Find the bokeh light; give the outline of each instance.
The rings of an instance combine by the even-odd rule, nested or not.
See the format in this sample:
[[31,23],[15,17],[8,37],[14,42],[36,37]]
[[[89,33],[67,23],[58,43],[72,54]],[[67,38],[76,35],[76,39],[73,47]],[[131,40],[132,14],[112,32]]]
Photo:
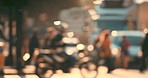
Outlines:
[[113,36],[116,36],[117,35],[117,31],[115,30],[111,32],[112,37]]
[[144,28],[143,32],[146,34],[147,32],[148,34],[148,28]]
[[82,50],[86,47],[82,44],[79,44],[75,47],[79,50]]
[[94,50],[94,46],[92,45],[88,45],[87,50],[89,51],[93,51]]
[[69,37],[73,37],[74,36],[74,32],[68,32],[67,35]]
[[28,53],[27,53],[23,56],[23,60],[26,61],[30,58],[30,54]]
[[54,25],[60,25],[61,23],[61,21],[54,21]]
[[84,57],[86,55],[83,53],[79,53],[79,57]]

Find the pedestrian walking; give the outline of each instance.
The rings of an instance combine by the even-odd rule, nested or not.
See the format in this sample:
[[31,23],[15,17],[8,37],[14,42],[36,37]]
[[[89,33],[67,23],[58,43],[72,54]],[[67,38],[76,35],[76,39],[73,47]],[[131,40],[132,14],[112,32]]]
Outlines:
[[44,48],[49,49],[63,48],[64,46],[63,42],[62,41],[63,36],[62,35],[58,30],[56,27],[49,27],[47,30],[47,36],[45,40],[45,44]]
[[148,56],[148,34],[147,32],[145,39],[144,37],[144,41],[142,43],[142,47],[141,45],[143,55],[142,56],[142,63],[140,67],[140,71],[142,72],[146,69],[147,65],[146,66],[147,62],[146,64],[146,59]]
[[109,72],[113,70],[114,69],[114,65],[111,57],[111,51],[110,47],[111,43],[110,37],[109,33],[110,34],[108,30],[106,30],[102,31],[102,32],[98,38],[100,38],[96,40],[98,41],[96,44],[96,49],[98,52],[99,57],[98,55],[100,61],[101,60],[103,59],[105,62],[103,65],[107,66],[109,71]]
[[0,39],[0,75],[1,75],[5,74],[3,73],[3,69],[5,65],[5,57],[3,52],[5,45],[5,41],[2,39]]
[[123,34],[122,39],[119,45],[120,45],[121,51],[121,62],[124,64],[122,64],[124,68],[126,68],[127,69],[129,65],[129,55],[128,50],[130,46],[130,44],[127,38],[126,39],[126,35],[125,37]]
[[29,63],[31,63],[31,60],[33,56],[35,48],[39,48],[39,41],[38,37],[37,30],[33,30],[33,34],[30,40],[29,41],[29,50],[30,54]]

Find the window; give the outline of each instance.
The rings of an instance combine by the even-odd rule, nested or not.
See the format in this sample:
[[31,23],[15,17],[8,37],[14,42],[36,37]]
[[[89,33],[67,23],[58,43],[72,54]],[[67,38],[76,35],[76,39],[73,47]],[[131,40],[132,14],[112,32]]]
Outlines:
[[126,8],[132,5],[133,1],[134,0],[104,0],[102,4],[101,5],[102,8]]
[[[130,44],[131,45],[135,46],[139,46],[140,45],[142,40],[143,40],[143,37],[135,36],[126,36],[127,40],[129,40]],[[112,42],[117,45],[119,45],[119,44],[121,40],[122,36],[117,36],[112,38]]]

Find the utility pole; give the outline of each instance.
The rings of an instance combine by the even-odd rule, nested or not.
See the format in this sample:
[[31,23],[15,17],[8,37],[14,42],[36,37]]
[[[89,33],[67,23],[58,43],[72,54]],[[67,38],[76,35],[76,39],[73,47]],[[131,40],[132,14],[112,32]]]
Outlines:
[[22,14],[22,9],[20,7],[16,7],[15,9],[16,11],[15,15],[16,13],[16,23],[17,21],[16,28],[16,34],[17,32],[16,37],[17,35],[16,45],[17,49],[16,50],[17,54],[16,52],[17,55],[16,56],[16,62],[17,60],[16,65],[16,66],[19,71],[22,67],[22,52],[21,54],[22,44],[23,33],[22,30],[23,32],[22,27],[23,23]]
[[12,32],[12,20],[13,12],[13,8],[9,6],[8,11],[9,9],[8,13],[9,11],[9,54],[8,58],[7,62],[8,60],[8,65],[11,66],[13,66],[13,61],[12,48],[13,43]]
[[22,7],[27,5],[28,4],[28,0],[3,0],[1,1],[3,6],[5,6],[9,8],[9,29],[10,29],[9,34],[10,39],[9,40],[9,52],[8,61],[11,67],[12,65],[13,67],[13,60],[12,49],[13,43],[12,28],[13,28],[12,23],[12,17],[14,14],[12,13],[15,13],[16,21],[16,43],[15,41],[16,45],[16,67],[17,69],[21,69],[22,67],[22,55],[21,51],[22,47],[22,36],[23,38],[22,34],[23,36],[22,29],[23,22],[22,17]]

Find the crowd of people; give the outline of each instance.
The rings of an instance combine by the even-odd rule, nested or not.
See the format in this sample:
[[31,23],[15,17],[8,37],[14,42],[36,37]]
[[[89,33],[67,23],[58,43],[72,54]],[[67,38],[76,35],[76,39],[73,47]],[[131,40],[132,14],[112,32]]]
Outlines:
[[[125,35],[122,35],[121,40],[117,41],[115,42],[117,42],[119,47],[120,47],[120,52],[122,53],[118,54],[120,55],[112,59],[113,55],[112,57],[111,47],[111,43],[110,32],[109,30],[104,30],[100,33],[102,34],[99,34],[95,42],[94,41],[95,50],[97,51],[99,59],[100,61],[100,59],[104,59],[105,61],[105,65],[109,68],[109,72],[110,71],[115,68],[120,67],[127,69],[129,68],[130,57],[129,50],[131,44],[130,43],[130,42]],[[147,60],[148,54],[148,39],[147,41],[148,37],[148,33],[147,33],[144,40],[142,41],[144,42],[141,42],[142,57],[141,57],[142,59],[140,64],[140,68],[139,66],[141,72],[142,72],[146,69],[147,63],[146,58]]]
[[[33,29],[33,32],[31,38],[29,38],[28,50],[30,54],[31,57],[30,58],[28,63],[30,64],[31,62],[32,57],[35,49],[37,48],[48,49],[55,49],[53,50],[61,48],[63,49],[65,46],[63,42],[62,43],[63,34],[62,34],[63,32],[57,28],[55,27],[49,27],[48,29],[47,27],[46,35],[45,33],[44,38],[39,38],[38,34],[38,30],[37,29]],[[110,32],[109,30],[105,30],[101,32],[94,43],[95,50],[96,50],[98,54],[98,58],[100,59],[104,59],[106,62],[106,64],[105,65],[109,68],[109,72],[110,71],[114,69],[114,64],[112,59],[112,55],[110,47],[111,45]],[[129,54],[128,50],[130,46],[130,43],[126,37],[126,36],[123,35],[121,40],[118,45],[120,46],[121,50],[121,52],[120,59],[116,60],[116,62],[115,64],[127,69],[129,65],[129,59],[130,61]],[[143,54],[142,58],[141,63],[140,71],[144,71],[142,70],[146,69],[146,62],[145,60],[148,56],[148,34],[147,32],[145,39],[143,41],[141,46]],[[2,34],[2,30],[0,33],[0,37],[5,40],[7,40],[7,35],[5,38],[3,34],[7,34],[5,33],[7,32],[3,33]],[[80,41],[84,41],[83,38],[81,38],[82,40]],[[14,31],[14,37],[16,33]],[[86,41],[85,43],[88,43],[86,44],[90,43]],[[63,50],[62,50],[63,52],[65,51]],[[84,33],[85,35],[85,32]]]

